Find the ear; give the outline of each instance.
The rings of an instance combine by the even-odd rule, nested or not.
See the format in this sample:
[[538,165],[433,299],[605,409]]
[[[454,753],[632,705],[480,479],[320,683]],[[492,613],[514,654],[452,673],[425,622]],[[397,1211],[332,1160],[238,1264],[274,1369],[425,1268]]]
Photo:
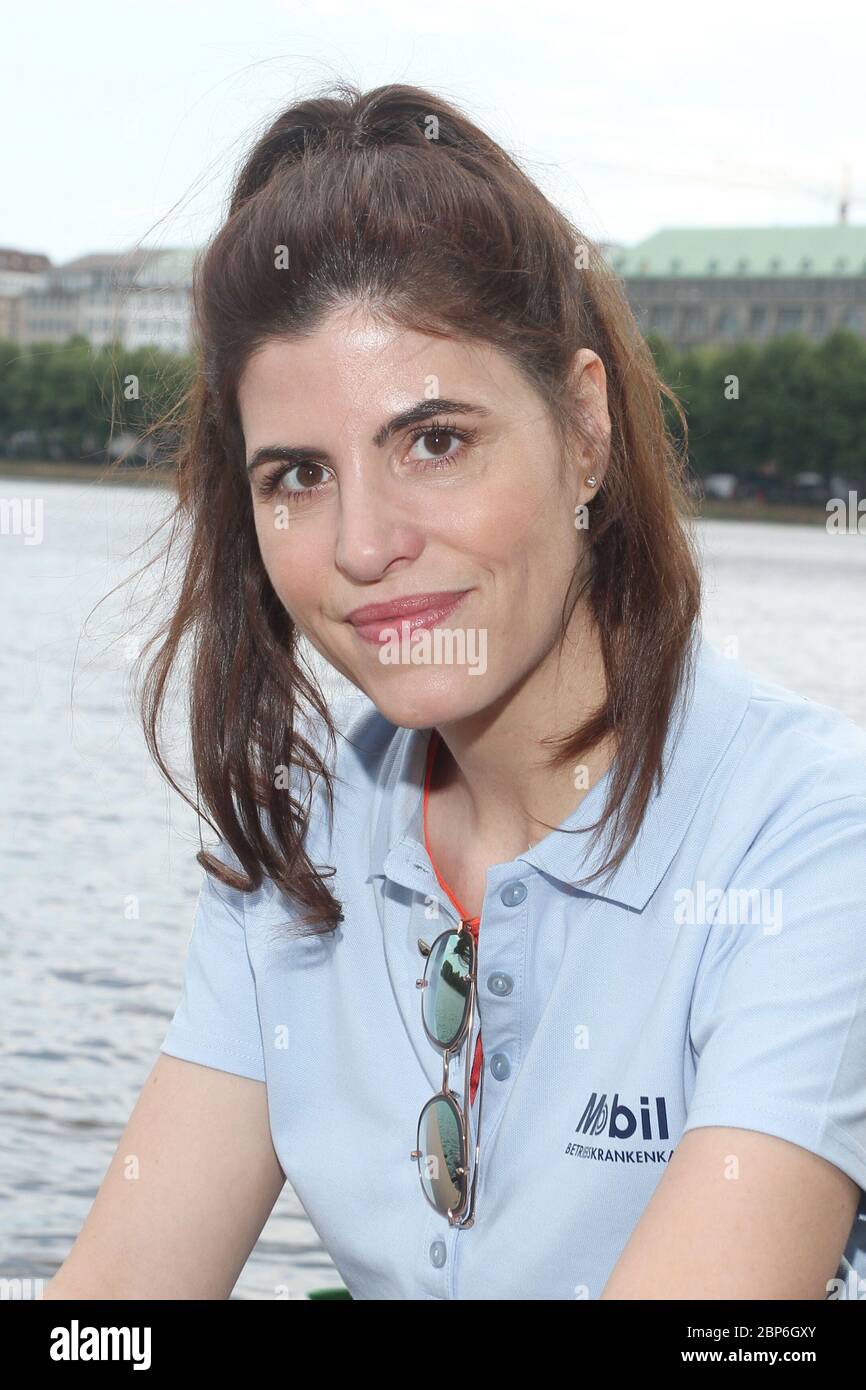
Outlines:
[[[582,348],[575,355],[572,367],[572,377],[576,415],[582,429],[589,438],[590,444],[588,452],[582,451],[576,458],[578,501],[585,504],[595,497],[603,483],[608,464],[611,427],[607,396],[606,372],[601,358],[592,349]],[[586,479],[595,479],[594,484]]]

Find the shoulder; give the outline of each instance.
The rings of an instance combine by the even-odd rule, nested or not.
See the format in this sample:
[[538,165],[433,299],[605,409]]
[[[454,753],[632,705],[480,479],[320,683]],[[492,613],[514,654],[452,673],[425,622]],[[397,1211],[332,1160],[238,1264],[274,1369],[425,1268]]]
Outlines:
[[866,732],[840,710],[817,701],[761,675],[739,661],[727,658],[704,640],[698,657],[697,680],[704,693],[695,699],[699,708],[694,730],[697,736],[712,737],[713,726],[729,717],[731,734],[717,771],[743,809],[759,810],[768,820],[789,819],[822,804],[855,798],[860,807],[866,802]]

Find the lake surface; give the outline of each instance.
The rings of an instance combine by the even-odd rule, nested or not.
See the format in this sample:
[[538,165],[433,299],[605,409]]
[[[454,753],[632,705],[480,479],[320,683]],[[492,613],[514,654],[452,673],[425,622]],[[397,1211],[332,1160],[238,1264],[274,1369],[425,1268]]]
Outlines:
[[[49,1278],[64,1258],[82,1224],[176,1006],[200,876],[196,817],[164,783],[150,761],[127,692],[135,645],[123,640],[144,590],[131,585],[93,610],[106,593],[142,561],[132,550],[158,525],[170,501],[157,489],[0,478],[0,498],[23,504],[21,528],[43,539],[31,545],[23,533],[0,533],[0,597],[4,627],[0,698],[3,737],[0,770],[0,975],[2,982],[2,1077],[0,1081],[0,1278]],[[842,710],[866,729],[866,539],[856,535],[829,535],[822,527],[704,522],[698,532],[705,569],[705,635],[759,673]],[[301,1298],[309,1289],[341,1281],[287,1184],[236,1286],[234,1298],[271,1299],[279,1287]]]

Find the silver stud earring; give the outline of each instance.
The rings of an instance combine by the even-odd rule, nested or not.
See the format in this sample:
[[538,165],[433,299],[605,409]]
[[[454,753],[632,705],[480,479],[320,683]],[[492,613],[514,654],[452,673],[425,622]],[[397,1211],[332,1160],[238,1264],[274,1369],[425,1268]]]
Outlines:
[[597,480],[595,475],[590,474],[585,479],[585,484],[589,487],[594,488],[597,484]]

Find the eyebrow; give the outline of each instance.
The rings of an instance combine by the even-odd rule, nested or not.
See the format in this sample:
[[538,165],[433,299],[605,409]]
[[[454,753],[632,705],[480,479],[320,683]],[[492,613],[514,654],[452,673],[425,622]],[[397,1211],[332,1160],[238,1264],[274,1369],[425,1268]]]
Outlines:
[[[491,413],[485,407],[448,398],[438,398],[422,400],[391,418],[373,435],[372,444],[379,449],[394,435],[415,424],[421,423],[439,414],[457,414],[487,417]],[[293,465],[322,460],[330,461],[327,451],[307,446],[265,445],[256,449],[247,465],[248,475],[265,462],[283,462]]]

